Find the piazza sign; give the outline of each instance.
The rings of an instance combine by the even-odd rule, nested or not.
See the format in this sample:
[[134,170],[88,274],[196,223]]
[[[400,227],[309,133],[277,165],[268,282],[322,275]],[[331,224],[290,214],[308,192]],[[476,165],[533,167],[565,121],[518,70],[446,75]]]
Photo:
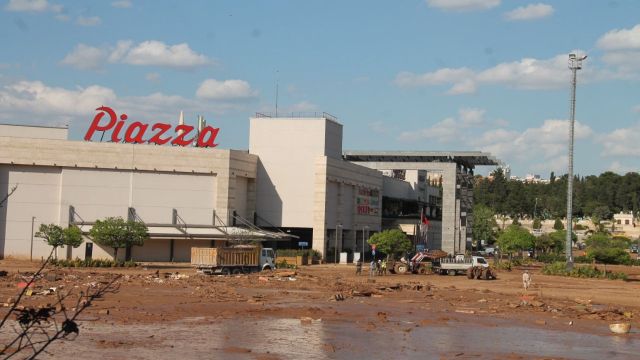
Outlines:
[[193,144],[199,147],[217,147],[215,141],[220,129],[209,126],[204,126],[200,132],[193,126],[184,124],[175,125],[175,127],[170,124],[164,123],[160,123],[148,124],[137,121],[127,123],[128,118],[127,114],[122,114],[118,117],[115,111],[111,107],[101,106],[95,110],[98,111],[84,137],[84,141],[91,141],[96,132],[102,132],[111,131],[111,141],[138,144],[146,143],[160,145],[168,144],[179,146],[189,146]]

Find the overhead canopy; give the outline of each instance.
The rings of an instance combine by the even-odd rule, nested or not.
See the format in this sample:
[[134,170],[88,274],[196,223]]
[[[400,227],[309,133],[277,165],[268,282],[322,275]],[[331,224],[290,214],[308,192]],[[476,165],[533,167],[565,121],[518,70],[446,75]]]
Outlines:
[[[279,232],[273,232],[260,229],[251,229],[239,227],[227,226],[215,226],[197,225],[191,226],[167,224],[147,224],[150,239],[159,239],[212,240],[243,241],[287,241],[297,237],[290,234]],[[79,227],[84,234],[88,235],[93,226],[93,223],[76,223],[75,225]]]
[[344,151],[343,158],[348,161],[355,162],[454,162],[465,166],[472,169],[476,166],[496,166],[500,165],[500,161],[488,153],[477,151]]

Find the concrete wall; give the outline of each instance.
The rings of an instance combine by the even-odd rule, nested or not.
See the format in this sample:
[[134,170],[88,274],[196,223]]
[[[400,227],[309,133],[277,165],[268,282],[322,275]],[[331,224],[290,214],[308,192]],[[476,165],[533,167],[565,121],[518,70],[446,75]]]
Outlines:
[[[55,223],[65,227],[69,222],[69,206],[73,206],[80,220],[89,222],[111,216],[127,217],[129,207],[135,208],[138,216],[147,223],[170,223],[174,207],[185,222],[192,224],[211,224],[214,210],[224,221],[235,209],[241,216],[248,217],[255,207],[254,181],[256,172],[257,157],[242,151],[69,141],[50,139],[35,139],[1,136],[0,141],[0,199],[4,197],[16,183],[19,187],[0,211],[0,256],[30,257],[31,219],[35,216],[35,229],[42,223]],[[168,260],[168,247],[163,240],[154,240],[147,246],[133,251],[143,258]],[[50,248],[40,239],[34,238],[34,258],[48,255]],[[111,257],[113,249],[93,247],[93,258]],[[174,257],[183,259],[188,250],[183,239],[178,239],[182,245],[174,247]],[[83,258],[86,250],[83,246],[70,252],[69,256]],[[60,250],[58,255],[67,256],[67,250]],[[208,241],[201,241],[204,247],[209,245]],[[124,256],[125,250],[120,250],[119,255]]]
[[461,210],[459,203],[457,188],[457,179],[459,170],[457,163],[415,162],[354,162],[357,164],[373,169],[384,170],[393,169],[420,170],[429,172],[434,171],[442,174],[442,223],[440,241],[440,249],[449,253],[465,253],[467,246],[466,237],[467,229],[461,226],[460,218]]
[[[0,164],[0,199],[3,199],[12,188],[17,185],[17,189],[0,210],[0,250],[3,256],[29,258],[31,245],[32,223],[32,217],[35,217],[34,224],[34,233],[38,231],[40,224],[59,223],[60,219],[60,194],[61,168],[43,167],[38,168],[25,166],[12,166]],[[51,249],[42,239],[33,237],[33,258],[38,259],[49,256]]]
[[384,197],[385,196],[397,199],[416,200],[417,198],[417,194],[409,182],[398,179],[388,177],[384,175],[383,180]]
[[314,159],[320,156],[341,157],[342,126],[331,120],[320,118],[251,118],[250,123],[250,142],[249,151],[260,158],[256,180],[256,210],[259,216],[268,222],[258,222],[259,226],[272,224],[273,226],[313,228],[313,217],[315,170]]
[[0,136],[7,137],[11,137],[48,139],[67,140],[68,136],[68,128],[66,127],[29,126],[23,125],[0,124]]
[[[322,156],[316,158],[315,167],[313,249],[325,255],[328,248],[336,246],[336,228],[339,223],[342,227],[343,233],[342,242],[338,242],[338,252],[345,248],[353,249],[356,244],[357,231],[361,231],[364,226],[368,227],[370,232],[380,231],[381,219],[381,200],[383,176],[381,172],[338,159]],[[357,213],[356,196],[360,188],[379,190],[380,196],[379,201],[380,209],[377,215],[366,215]],[[361,240],[357,244],[361,247]]]

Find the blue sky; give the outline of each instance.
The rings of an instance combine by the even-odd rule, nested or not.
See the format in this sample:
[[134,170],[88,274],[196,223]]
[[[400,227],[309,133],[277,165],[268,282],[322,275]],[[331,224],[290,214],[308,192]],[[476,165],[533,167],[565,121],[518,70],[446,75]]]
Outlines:
[[210,125],[222,128],[217,139],[221,148],[247,149],[248,145],[248,118],[256,112],[274,111],[276,81],[279,85],[279,112],[327,111],[344,123],[344,149],[357,150],[487,150],[511,166],[515,175],[566,173],[570,85],[567,58],[570,51],[589,55],[578,74],[575,172],[584,175],[610,170],[620,173],[639,170],[640,155],[640,2],[634,0],[602,1],[413,0],[393,1],[115,1],[12,0],[0,2],[0,122],[26,124],[69,124],[72,139],[81,139],[98,107],[103,104],[142,122],[175,121],[183,109],[188,122],[195,123],[196,114],[204,115]]

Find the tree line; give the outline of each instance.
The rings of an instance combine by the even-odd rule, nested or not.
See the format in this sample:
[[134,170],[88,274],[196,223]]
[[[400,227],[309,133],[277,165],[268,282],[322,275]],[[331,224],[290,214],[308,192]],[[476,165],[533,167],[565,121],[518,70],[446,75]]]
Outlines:
[[[520,181],[506,179],[501,169],[497,169],[488,177],[476,176],[474,188],[474,200],[475,204],[483,205],[491,209],[495,214],[517,218],[538,218],[545,219],[564,218],[566,214],[566,207],[567,175],[557,177],[551,172],[549,183],[524,183]],[[600,220],[611,219],[613,214],[623,211],[633,211],[635,215],[640,209],[640,173],[628,173],[624,175],[619,175],[612,172],[605,172],[597,176],[593,175],[584,177],[575,175],[574,182],[573,207],[573,217],[592,217]]]

